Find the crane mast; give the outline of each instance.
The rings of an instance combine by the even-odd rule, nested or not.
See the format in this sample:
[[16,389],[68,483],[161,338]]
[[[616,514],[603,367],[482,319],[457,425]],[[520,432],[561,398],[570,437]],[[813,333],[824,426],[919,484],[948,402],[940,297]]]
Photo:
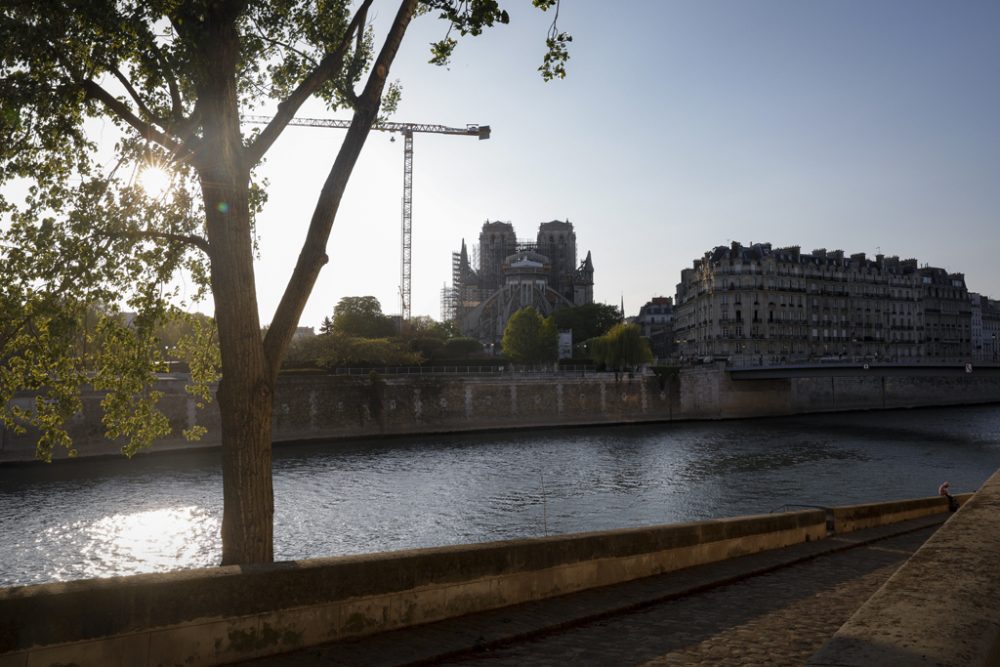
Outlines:
[[[451,135],[474,136],[481,140],[490,138],[491,130],[489,125],[468,125],[464,128],[452,127],[442,125],[394,122],[375,122],[371,129],[386,132],[403,134],[404,142],[403,186],[401,237],[400,286],[401,316],[404,321],[409,320],[411,312],[412,236],[412,188],[413,166],[413,134],[419,132]],[[346,129],[350,127],[352,121],[336,119],[306,118],[293,118],[287,125]],[[268,124],[272,118],[265,116],[247,115],[241,118],[245,123]]]

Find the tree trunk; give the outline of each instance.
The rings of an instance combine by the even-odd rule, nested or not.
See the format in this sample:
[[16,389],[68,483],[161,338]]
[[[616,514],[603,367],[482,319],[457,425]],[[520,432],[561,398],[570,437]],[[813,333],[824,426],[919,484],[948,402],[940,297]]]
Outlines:
[[221,418],[224,506],[222,528],[223,564],[272,562],[273,558],[273,494],[271,474],[271,431],[274,379],[265,358],[260,327],[252,262],[251,237],[245,188],[221,188],[211,182],[203,186],[207,208],[216,209],[207,216],[211,248],[211,277],[222,364],[222,377],[217,394]]
[[273,495],[271,473],[271,431],[274,379],[264,353],[256,296],[246,183],[223,184],[220,176],[204,179],[203,185],[211,250],[211,279],[222,364],[222,377],[217,394],[221,419],[224,503],[222,530],[223,564],[272,562],[273,558]]
[[218,29],[207,37],[204,76],[199,86],[199,102],[204,118],[203,150],[195,157],[205,206],[211,279],[222,364],[222,377],[217,394],[220,412],[223,461],[222,565],[273,562],[273,491],[271,473],[271,432],[274,374],[264,352],[255,285],[249,203],[249,169],[245,161],[239,122],[236,79],[239,40],[231,19],[205,23]]
[[206,215],[211,281],[222,361],[222,378],[217,394],[222,423],[224,509],[222,529],[223,565],[262,563],[273,561],[273,494],[271,460],[271,429],[274,387],[281,360],[321,267],[326,263],[326,244],[344,189],[378,110],[388,71],[416,7],[416,0],[403,0],[364,90],[358,101],[354,120],[321,193],[299,259],[265,340],[261,334],[255,287],[249,205],[250,158],[243,147],[239,124],[236,76],[240,41],[234,24],[236,4],[218,3],[211,5],[203,24],[201,79],[198,83],[198,110],[203,120],[203,139],[194,160],[200,179]]

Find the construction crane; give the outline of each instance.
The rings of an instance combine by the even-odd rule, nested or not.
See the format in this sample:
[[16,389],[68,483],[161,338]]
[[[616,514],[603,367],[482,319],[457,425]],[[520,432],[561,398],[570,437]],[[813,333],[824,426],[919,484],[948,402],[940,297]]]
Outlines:
[[[402,134],[404,141],[403,184],[400,277],[401,316],[404,321],[409,320],[411,312],[412,196],[413,156],[413,134],[420,132],[453,135],[474,136],[481,140],[490,139],[490,125],[468,125],[463,128],[450,127],[442,125],[394,122],[378,122],[372,125],[372,130]],[[352,123],[348,120],[307,118],[294,118],[287,124],[295,126],[302,126],[347,129]],[[271,117],[249,115],[241,117],[244,122],[266,124],[271,121]]]

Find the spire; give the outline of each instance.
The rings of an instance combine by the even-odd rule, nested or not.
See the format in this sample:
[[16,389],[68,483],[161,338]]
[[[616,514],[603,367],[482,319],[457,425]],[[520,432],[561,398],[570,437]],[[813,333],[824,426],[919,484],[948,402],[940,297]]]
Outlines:
[[625,314],[624,301],[623,293],[622,292],[621,301],[621,307],[620,311],[621,319],[622,322],[625,322],[626,318]]

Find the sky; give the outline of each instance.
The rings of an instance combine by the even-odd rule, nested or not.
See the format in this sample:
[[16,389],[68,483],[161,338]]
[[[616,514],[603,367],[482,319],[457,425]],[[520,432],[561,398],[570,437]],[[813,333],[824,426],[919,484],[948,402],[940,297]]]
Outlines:
[[[946,2],[921,0],[848,0],[843,2],[676,0],[610,2],[563,0],[558,27],[573,34],[567,79],[545,83],[538,73],[550,18],[524,3],[509,3],[512,23],[461,41],[448,69],[428,65],[428,44],[444,35],[443,23],[430,15],[413,23],[390,75],[403,85],[403,99],[393,120],[451,125],[490,124],[492,139],[418,133],[414,140],[412,313],[440,318],[440,288],[450,283],[451,257],[464,239],[472,245],[486,219],[512,222],[519,238],[533,238],[541,221],[569,219],[574,225],[580,262],[590,249],[595,267],[595,300],[624,305],[630,315],[653,296],[672,296],[682,270],[713,247],[739,241],[897,255],[965,274],[970,290],[1000,298],[1000,38],[1000,5],[995,0]],[[350,184],[328,247],[330,258],[303,316],[302,325],[317,326],[342,296],[374,294],[388,314],[399,312],[402,143],[373,132]],[[257,266],[262,320],[268,322],[298,251],[296,244],[344,131],[290,127],[269,158],[270,201],[259,223],[262,257]],[[299,115],[330,115],[312,106]]]
[[[417,133],[414,140],[412,314],[440,318],[440,292],[451,280],[451,253],[476,242],[483,221],[510,221],[520,238],[534,238],[540,221],[570,220],[576,229],[578,261],[593,252],[596,301],[624,305],[629,316],[653,296],[673,296],[682,269],[714,247],[736,241],[896,255],[965,274],[969,290],[1000,298],[1000,4],[994,0],[751,0],[562,0],[558,27],[573,34],[567,79],[545,83],[538,72],[550,19],[525,0],[507,0],[512,23],[461,40],[449,68],[428,65],[430,43],[444,36],[446,25],[431,14],[414,20],[389,76],[403,84],[403,98],[391,121],[448,125],[489,124],[492,139]],[[399,313],[402,141],[373,131],[354,171],[327,247],[329,257],[300,323],[316,327],[343,296],[374,295],[387,313]],[[270,321],[291,271],[318,193],[345,134],[343,130],[289,127],[270,152],[258,175],[269,180],[269,202],[257,222],[260,256],[256,266],[261,321]],[[374,26],[381,37],[396,3],[377,1]],[[309,103],[299,116],[349,118]]]

